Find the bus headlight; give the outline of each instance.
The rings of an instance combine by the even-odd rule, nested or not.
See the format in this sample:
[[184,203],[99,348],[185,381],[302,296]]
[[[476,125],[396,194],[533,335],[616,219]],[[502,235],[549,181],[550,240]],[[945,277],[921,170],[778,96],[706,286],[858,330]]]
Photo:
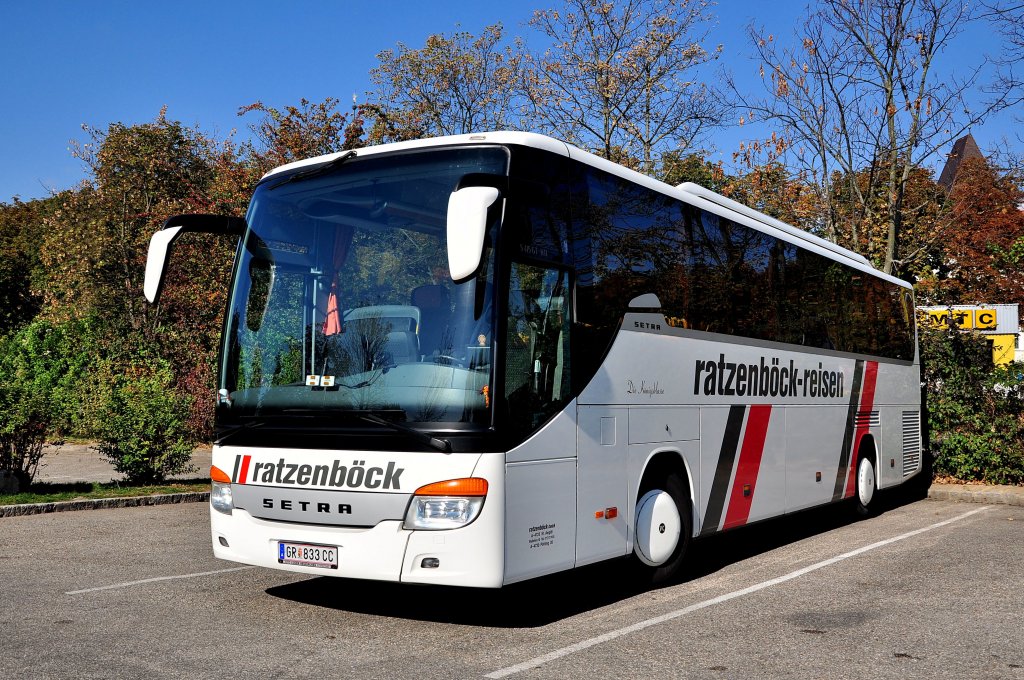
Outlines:
[[410,530],[440,530],[458,528],[467,525],[476,519],[484,503],[488,486],[487,481],[481,478],[465,478],[434,483],[418,488],[414,494],[405,518],[404,528]]
[[219,512],[231,515],[233,508],[232,491],[230,477],[214,465],[211,469],[211,479],[212,485],[210,499],[212,507]]
[[212,507],[219,512],[231,515],[233,508],[232,493],[231,484],[213,482],[212,486],[210,499]]

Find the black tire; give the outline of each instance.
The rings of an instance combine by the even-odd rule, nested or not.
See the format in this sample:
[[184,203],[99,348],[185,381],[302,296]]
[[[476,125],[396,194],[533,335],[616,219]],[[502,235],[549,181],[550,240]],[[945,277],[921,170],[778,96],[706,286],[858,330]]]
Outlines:
[[[689,494],[682,477],[678,472],[669,472],[663,479],[645,480],[639,490],[636,503],[647,493],[654,490],[660,490],[668,493],[674,501],[680,517],[681,524],[679,541],[670,557],[660,565],[652,566],[645,563],[634,553],[630,558],[632,569],[638,581],[644,585],[658,585],[667,583],[678,577],[681,572],[689,546],[692,540],[692,512]],[[634,540],[636,518],[634,516]]]

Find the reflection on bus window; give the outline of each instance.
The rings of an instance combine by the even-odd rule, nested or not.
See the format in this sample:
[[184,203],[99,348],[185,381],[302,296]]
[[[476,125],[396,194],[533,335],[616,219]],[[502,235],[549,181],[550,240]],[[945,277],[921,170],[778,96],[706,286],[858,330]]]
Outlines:
[[505,395],[511,421],[516,429],[532,429],[556,412],[568,399],[570,388],[569,355],[569,316],[566,302],[567,288],[567,273],[563,270],[512,263],[509,289],[505,373]]

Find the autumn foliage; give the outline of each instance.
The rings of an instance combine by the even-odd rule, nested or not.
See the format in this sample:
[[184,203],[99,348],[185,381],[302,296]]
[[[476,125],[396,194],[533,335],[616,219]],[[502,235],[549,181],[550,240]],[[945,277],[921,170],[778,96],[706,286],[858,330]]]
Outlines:
[[927,295],[943,304],[973,304],[999,302],[1024,304],[1024,277],[1022,273],[1024,246],[1024,212],[1020,207],[1024,202],[1024,193],[1012,178],[1000,174],[983,159],[968,159],[961,166],[949,196],[948,217],[942,240],[934,250],[932,266],[934,271],[923,277],[922,286]]

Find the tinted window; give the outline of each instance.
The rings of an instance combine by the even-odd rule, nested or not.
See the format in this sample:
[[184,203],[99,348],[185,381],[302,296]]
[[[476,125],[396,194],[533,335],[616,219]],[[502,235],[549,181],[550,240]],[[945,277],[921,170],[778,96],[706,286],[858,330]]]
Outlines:
[[[905,289],[759,231],[592,168],[580,166],[577,188],[587,199],[575,201],[574,220],[578,272],[588,272],[577,280],[579,322],[593,334],[592,348],[604,353],[631,299],[644,293],[656,293],[671,326],[805,346],[908,360],[913,359],[913,329]],[[591,356],[587,363],[594,367],[601,358]]]
[[691,306],[691,285],[690,268],[692,240],[686,229],[685,206],[660,193],[652,192],[607,174],[578,165],[573,184],[573,229],[576,276],[576,299],[578,348],[575,356],[578,376],[585,382],[598,367],[631,300],[644,293],[657,292],[665,310],[684,310]]

